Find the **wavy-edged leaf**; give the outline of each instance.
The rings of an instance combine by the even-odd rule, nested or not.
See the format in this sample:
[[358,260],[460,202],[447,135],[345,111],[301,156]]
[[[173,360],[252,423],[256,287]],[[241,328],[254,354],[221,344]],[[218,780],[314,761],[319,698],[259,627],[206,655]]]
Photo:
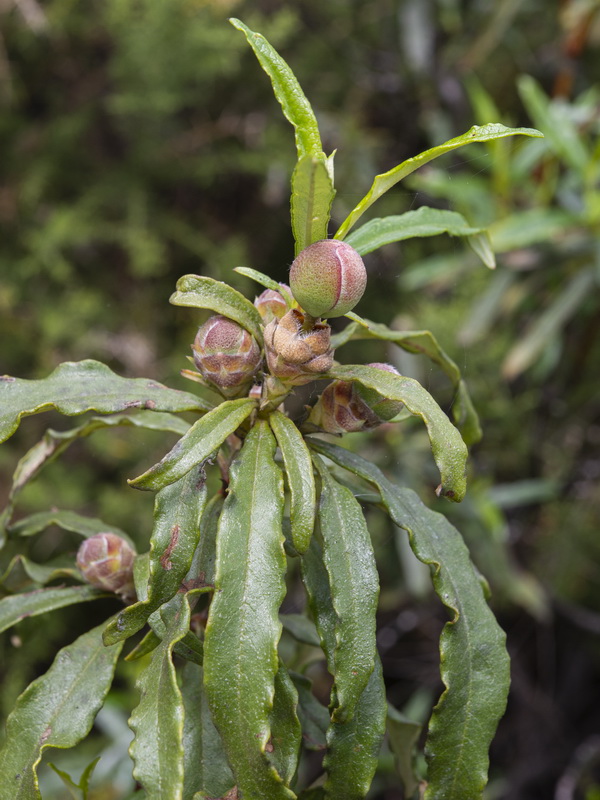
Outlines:
[[322,153],[317,155],[309,154],[304,156],[299,159],[294,170],[292,178],[291,212],[292,228],[295,241],[295,249],[296,255],[305,248],[317,241],[327,238],[331,206],[336,193],[327,168],[326,156]]
[[181,673],[181,690],[185,713],[183,734],[184,754],[184,785],[183,796],[184,800],[191,800],[196,792],[202,792],[205,796],[213,798],[223,797],[236,783],[226,758],[220,736],[212,720],[203,685],[203,671],[201,667],[187,662]]
[[190,274],[181,277],[177,282],[176,287],[177,291],[171,295],[169,302],[173,305],[211,310],[235,321],[252,334],[260,344],[263,340],[262,322],[259,312],[253,304],[239,292],[227,284],[209,277]]
[[290,492],[290,515],[292,543],[300,555],[308,549],[314,526],[316,499],[316,492],[312,464],[308,448],[296,425],[280,411],[273,411],[268,418],[282,454]]
[[[416,210],[409,211],[404,214],[372,219],[346,237],[345,241],[362,255],[369,253],[385,245],[415,237],[430,237],[446,233],[452,236],[471,237],[487,233],[485,229],[471,226],[460,213],[427,207],[422,207]],[[490,263],[489,255],[482,259],[487,266],[495,266]]]
[[281,293],[281,287],[279,283],[268,276],[258,271],[251,268],[241,266],[234,268],[234,271],[253,280],[264,287]]
[[421,724],[410,719],[388,704],[387,727],[390,749],[394,755],[394,760],[396,771],[402,782],[405,796],[412,797],[418,786],[418,779],[415,773],[413,762],[416,745],[422,729]]
[[410,353],[425,356],[438,365],[451,381],[456,393],[452,407],[452,416],[463,437],[466,444],[470,445],[480,440],[482,433],[478,417],[473,405],[466,385],[456,364],[441,347],[433,334],[429,331],[396,331],[383,324],[366,320],[368,327],[351,324],[339,333],[332,337],[332,347],[337,348],[350,341],[373,338],[393,343]]
[[305,676],[297,673],[291,673],[291,678],[298,692],[298,707],[297,711],[302,727],[302,736],[304,745],[308,750],[323,751],[326,747],[326,735],[330,722],[329,710],[314,696],[311,689],[312,681]]
[[297,712],[298,694],[284,663],[281,661],[275,677],[275,690],[270,720],[271,726],[271,741],[272,751],[268,753],[269,759],[286,785],[290,785],[296,773],[300,752],[302,732]]
[[357,704],[373,670],[376,654],[376,614],[379,591],[379,581],[370,537],[361,508],[350,490],[335,481],[321,459],[315,458],[322,485],[319,509],[319,524],[322,542],[323,561],[328,574],[333,607],[338,619],[335,627],[334,678],[335,704],[331,718],[337,722],[346,722],[352,718]]
[[62,529],[78,534],[84,538],[88,538],[102,532],[111,532],[127,541],[130,545],[134,546],[128,534],[119,528],[100,519],[84,516],[70,510],[55,510],[38,512],[22,519],[10,526],[9,531],[12,536],[27,537],[34,536],[52,525],[56,525]]
[[296,797],[284,784],[269,761],[266,750],[270,735],[270,717],[273,706],[275,677],[279,667],[277,645],[281,631],[278,611],[285,593],[284,575],[286,566],[282,529],[283,499],[283,476],[274,461],[276,443],[267,422],[259,419],[246,438],[243,447],[231,466],[231,480],[218,529],[215,592],[210,608],[205,637],[204,660],[204,675],[206,691],[214,721],[220,733],[240,790],[250,798],[290,799]]
[[168,601],[177,593],[190,567],[199,540],[201,516],[206,503],[207,491],[201,470],[191,470],[183,478],[161,490],[156,496],[154,512],[154,525],[150,542],[149,571],[146,596],[124,609],[106,629],[105,640],[108,644],[131,636],[145,625],[151,613]]
[[27,617],[40,615],[66,606],[112,596],[91,586],[73,586],[71,587],[54,587],[35,590],[31,592],[20,593],[2,598],[0,602],[0,633]]
[[37,800],[41,798],[36,771],[45,749],[49,747],[71,748],[87,735],[110,687],[121,646],[104,647],[102,640],[102,625],[87,632],[70,645],[60,650],[49,670],[29,686],[18,699],[14,709],[8,718],[6,741],[0,753],[0,774],[5,797],[11,800]]
[[466,446],[460,434],[432,397],[416,380],[367,366],[334,366],[328,373],[331,377],[347,381],[355,380],[389,398],[403,402],[409,412],[423,420],[427,428],[434,458],[441,475],[441,484],[437,491],[438,495],[447,497],[456,502],[462,500],[466,491],[466,461],[468,454]]
[[47,378],[36,380],[27,380],[6,376],[0,376],[0,442],[6,440],[17,430],[22,417],[53,409],[67,416],[74,416],[90,411],[105,413],[120,412],[130,408],[172,412],[191,411],[206,411],[209,406],[199,397],[182,391],[170,389],[154,381],[142,378],[129,379],[118,376],[104,364],[93,360],[86,360],[79,362],[66,362],[58,366]]
[[328,773],[324,788],[324,796],[330,800],[364,800],[368,792],[377,767],[379,753],[385,732],[387,707],[381,663],[377,654],[371,676],[358,701],[353,718],[347,722],[337,722],[333,719],[327,733],[327,751],[323,764]]
[[528,128],[508,128],[498,123],[492,123],[481,126],[474,126],[464,134],[454,138],[440,145],[429,149],[401,163],[387,172],[376,176],[368,193],[357,205],[342,224],[333,238],[344,239],[348,232],[368,208],[380,197],[397,183],[420,167],[438,157],[456,149],[472,143],[489,141],[515,135],[523,135],[533,137],[543,137],[542,133],[534,129]]
[[430,723],[426,752],[429,763],[427,800],[475,800],[480,797],[487,780],[488,750],[499,720],[504,713],[510,679],[504,632],[499,627],[485,600],[481,584],[472,566],[467,549],[459,533],[445,517],[427,508],[412,490],[397,487],[388,480],[378,468],[355,454],[322,440],[311,440],[311,448],[379,488],[384,505],[395,524],[407,531],[412,549],[419,560],[431,567],[433,584],[436,592],[453,617],[444,627],[440,640],[441,676],[446,688],[434,710]]
[[225,401],[198,420],[161,460],[141,475],[127,482],[135,488],[146,490],[158,490],[180,479],[194,467],[206,461],[220,446],[246,419],[256,406],[256,400],[249,398]]
[[130,747],[130,754],[134,762],[133,776],[146,791],[148,797],[172,800],[183,800],[183,768],[184,764],[183,743],[184,709],[171,654],[175,643],[181,640],[189,629],[190,613],[187,598],[182,594],[178,598],[178,609],[166,631],[164,639],[154,651],[149,665],[140,675],[137,684],[141,697],[129,720],[129,724],[135,735]]
[[262,35],[251,30],[238,19],[232,18],[230,21],[233,26],[244,33],[260,64],[271,80],[275,95],[282,108],[284,115],[295,128],[296,145],[299,159],[306,154],[318,155],[323,151],[317,123],[313,110],[291,69]]

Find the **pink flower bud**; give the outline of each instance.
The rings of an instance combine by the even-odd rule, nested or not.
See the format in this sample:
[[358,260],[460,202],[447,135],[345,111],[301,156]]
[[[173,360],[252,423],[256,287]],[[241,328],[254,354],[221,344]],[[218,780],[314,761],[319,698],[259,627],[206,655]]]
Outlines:
[[330,346],[330,327],[323,323],[316,323],[308,330],[304,330],[305,316],[299,309],[291,309],[280,319],[274,319],[266,326],[264,335],[267,364],[272,375],[289,384],[300,385],[308,383],[329,370],[333,362],[333,352]]
[[[355,389],[356,393],[365,404],[383,421],[388,421],[394,418],[402,409],[404,405],[402,402],[389,399],[383,396],[374,390],[363,386],[359,383],[355,383]],[[366,365],[373,367],[398,375],[398,370],[391,364],[374,362]]]
[[[254,299],[254,304],[258,311],[265,325],[276,318],[281,319],[287,313],[288,309],[286,301],[281,293],[271,289],[267,289]],[[289,291],[289,287],[282,285],[282,286]]]
[[192,347],[195,364],[205,380],[214,385],[225,397],[234,397],[246,391],[251,383],[261,361],[260,347],[250,333],[237,323],[220,315],[211,316],[199,329]]
[[119,594],[125,601],[130,601],[135,598],[133,578],[133,565],[135,553],[126,541],[120,537],[110,532],[97,534],[85,540],[79,548],[76,559],[77,566],[85,580],[93,586]]
[[290,285],[294,297],[303,309],[313,317],[335,317],[344,315],[355,306],[363,295],[366,285],[366,272],[362,257],[349,245],[339,240],[323,240],[314,243],[301,251],[292,264],[290,272]]

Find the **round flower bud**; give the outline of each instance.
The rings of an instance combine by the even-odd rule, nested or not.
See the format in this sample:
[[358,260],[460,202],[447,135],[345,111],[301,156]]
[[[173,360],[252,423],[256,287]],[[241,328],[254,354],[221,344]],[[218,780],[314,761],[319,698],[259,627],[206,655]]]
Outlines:
[[[288,310],[288,306],[282,294],[272,289],[267,289],[254,299],[254,303],[265,325],[272,321],[275,318],[281,319]],[[289,287],[282,283],[283,288],[289,291]]]
[[280,319],[274,319],[266,326],[264,335],[266,358],[270,373],[282,381],[294,385],[300,385],[308,383],[329,370],[333,363],[333,352],[330,345],[331,328],[326,323],[316,323],[308,330],[304,330],[305,316],[299,309],[291,309]]
[[[366,387],[359,383],[355,383],[355,391],[357,395],[377,416],[381,421],[388,421],[394,418],[402,409],[404,405],[402,402],[389,399],[372,389]],[[391,364],[374,362],[366,365],[373,367],[398,375],[398,370]]]
[[351,310],[361,298],[366,286],[366,271],[362,258],[351,246],[341,241],[331,239],[316,242],[301,251],[293,262],[290,272],[290,285],[294,298],[307,313],[314,317],[333,317],[342,316]]
[[85,580],[93,586],[119,594],[125,601],[132,601],[135,597],[133,577],[133,564],[136,553],[124,539],[110,532],[102,532],[84,540],[78,551],[76,559],[77,566]]
[[260,347],[250,333],[237,323],[221,315],[211,316],[199,329],[192,347],[195,364],[205,380],[215,386],[221,394],[227,397],[234,397],[247,390],[261,362]]

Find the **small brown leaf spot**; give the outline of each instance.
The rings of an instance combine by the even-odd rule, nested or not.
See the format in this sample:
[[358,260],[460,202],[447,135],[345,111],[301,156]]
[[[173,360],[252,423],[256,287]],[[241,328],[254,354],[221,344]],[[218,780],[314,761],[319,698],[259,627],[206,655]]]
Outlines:
[[265,748],[265,752],[272,753],[274,750],[274,746],[271,740],[269,740],[266,745]]
[[142,400],[137,400],[133,401],[129,401],[125,403],[123,407],[124,409],[133,408],[138,408],[143,407],[144,403]]
[[14,382],[16,380],[14,377],[7,375],[2,375],[4,376],[0,376],[0,381],[6,383]]
[[172,568],[172,563],[170,559],[172,553],[178,542],[180,531],[180,526],[176,524],[172,527],[170,541],[161,558],[160,563],[163,568],[168,571]]
[[41,736],[40,739],[40,745],[43,745],[47,740],[50,736],[52,732],[52,729],[49,725],[44,731]]
[[455,496],[455,492],[453,490],[449,490],[445,492],[445,496],[449,498],[453,498]]
[[156,402],[150,399],[149,399],[145,401],[144,406],[145,409],[153,410],[156,409]]

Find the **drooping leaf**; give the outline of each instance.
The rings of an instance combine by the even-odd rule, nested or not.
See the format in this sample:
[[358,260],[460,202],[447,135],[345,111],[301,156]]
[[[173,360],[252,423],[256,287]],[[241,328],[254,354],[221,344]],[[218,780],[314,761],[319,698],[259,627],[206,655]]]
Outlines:
[[270,720],[271,728],[271,737],[268,755],[269,759],[286,785],[289,786],[296,772],[299,758],[302,732],[297,712],[298,694],[284,663],[280,662],[275,678],[275,690]]
[[442,482],[436,493],[457,502],[463,499],[466,491],[466,461],[468,452],[459,432],[452,424],[433,398],[416,380],[371,367],[352,365],[350,366],[335,366],[328,372],[331,377],[347,381],[357,380],[366,387],[374,389],[385,397],[403,402],[409,412],[423,420],[427,428],[435,461],[440,471]]
[[91,586],[73,586],[71,587],[55,587],[40,589],[29,592],[6,596],[0,600],[0,633],[27,617],[40,615],[66,606],[112,596]]
[[74,564],[74,559],[62,556],[40,565],[21,554],[17,554],[11,561],[0,579],[0,586],[9,593],[16,593],[33,584],[43,585],[53,580],[64,578],[77,581],[81,581],[81,574]]
[[378,576],[370,537],[361,508],[350,490],[335,481],[321,460],[316,457],[315,462],[318,469],[322,485],[319,513],[319,520],[324,565],[328,575],[333,608],[337,616],[335,628],[334,677],[335,704],[332,715],[333,721],[346,722],[352,718],[357,704],[373,670],[376,654],[376,614],[379,591]]
[[327,167],[325,155],[321,153],[317,155],[308,154],[298,159],[292,178],[291,215],[296,255],[311,244],[327,238],[331,206],[335,195],[335,191]]
[[245,420],[256,406],[256,400],[247,397],[234,400],[225,401],[198,420],[164,457],[161,461],[136,478],[127,482],[135,488],[146,490],[158,490],[180,479],[195,466],[207,460],[220,446]]
[[128,534],[119,528],[100,519],[84,516],[72,511],[55,509],[47,512],[37,512],[22,519],[10,526],[9,531],[12,536],[29,537],[37,534],[54,524],[64,530],[78,534],[84,538],[88,538],[102,532],[110,532],[124,539],[133,547],[133,543]]
[[456,364],[441,347],[430,331],[396,331],[382,324],[366,320],[368,327],[350,324],[339,333],[332,337],[332,347],[337,348],[349,341],[374,338],[392,342],[408,352],[425,356],[438,365],[451,381],[456,393],[452,407],[453,418],[467,446],[481,440],[482,431],[466,385]]
[[215,592],[210,608],[205,637],[204,662],[205,687],[213,718],[220,733],[240,790],[250,798],[290,799],[296,797],[283,783],[267,756],[275,678],[278,668],[277,644],[282,630],[277,614],[285,592],[284,576],[286,563],[283,547],[282,521],[283,507],[283,477],[273,459],[276,443],[267,423],[259,419],[248,435],[240,452],[231,466],[231,479],[218,530]]
[[297,711],[302,727],[302,736],[305,747],[310,750],[320,751],[326,749],[326,735],[330,722],[330,716],[327,709],[314,695],[311,690],[312,684],[311,680],[305,676],[292,672],[291,676],[298,693],[298,707]]
[[524,135],[534,137],[544,136],[538,130],[527,128],[508,128],[496,122],[481,126],[474,126],[464,134],[423,152],[418,155],[403,162],[387,172],[376,176],[368,193],[357,205],[341,225],[334,238],[339,239],[344,239],[346,235],[366,210],[380,197],[397,183],[423,165],[444,154],[471,143],[489,141],[514,135]]
[[[251,279],[258,283],[264,287],[281,293],[281,287],[279,283],[266,275],[254,269],[241,266],[234,268],[234,271]],[[288,299],[285,296],[284,294],[284,299]]]
[[102,642],[102,625],[87,632],[70,645],[60,650],[49,670],[31,684],[21,695],[7,721],[7,739],[0,753],[0,774],[6,797],[12,800],[37,800],[41,798],[36,771],[45,749],[49,747],[71,748],[87,735],[110,687],[121,646],[105,647]]
[[509,661],[505,647],[505,638],[485,600],[481,584],[472,566],[467,549],[458,531],[441,515],[428,509],[411,490],[394,486],[377,467],[353,453],[321,440],[311,440],[311,448],[376,486],[381,494],[382,502],[395,524],[407,531],[412,549],[419,560],[431,567],[434,589],[453,617],[445,626],[440,639],[441,677],[446,687],[430,720],[426,753],[429,762],[427,800],[460,800],[481,798],[487,779],[489,745],[505,708],[509,684]]
[[393,706],[388,705],[387,727],[390,748],[394,756],[396,771],[402,781],[405,797],[412,797],[418,785],[418,779],[415,774],[413,763],[414,752],[422,727],[419,723],[415,722],[399,712]]
[[[88,796],[89,781],[94,770],[100,759],[100,756],[90,762],[84,770],[78,783],[76,783],[66,771],[60,769],[50,762],[47,764],[61,779],[66,787],[77,800],[87,800]],[[77,793],[73,794],[73,790]]]
[[333,719],[327,733],[327,751],[323,764],[328,773],[324,788],[324,796],[330,800],[364,800],[368,792],[377,767],[379,753],[385,732],[385,727],[387,707],[380,658],[376,655],[375,665],[369,680],[360,697],[353,718],[346,722],[338,722]]
[[141,378],[131,379],[118,376],[105,365],[93,360],[86,360],[79,362],[66,362],[60,365],[46,378],[38,380],[26,380],[0,375],[0,442],[6,440],[17,430],[22,417],[53,409],[67,416],[73,416],[89,411],[104,413],[120,412],[130,408],[172,412],[188,411],[207,411],[207,404],[198,396],[165,387],[157,382]]
[[316,647],[320,647],[320,640],[314,625],[307,617],[302,614],[280,614],[280,620],[285,630],[293,636],[296,640]]
[[106,629],[105,642],[110,643],[127,638],[135,633],[145,625],[150,614],[172,598],[178,591],[190,567],[200,534],[200,520],[206,502],[207,492],[203,475],[199,469],[193,469],[177,481],[161,490],[156,497],[154,513],[154,525],[150,543],[149,572],[146,596],[124,609]]
[[244,33],[260,64],[271,80],[275,95],[282,108],[284,115],[295,128],[296,145],[299,159],[306,155],[319,155],[323,151],[316,118],[309,103],[291,69],[264,37],[260,34],[252,31],[239,20],[234,18],[230,20],[233,26]]
[[[416,210],[407,212],[401,215],[372,219],[346,237],[345,241],[362,255],[369,253],[385,245],[415,237],[428,237],[447,233],[452,236],[471,237],[485,233],[485,229],[470,226],[466,219],[460,213],[427,207],[422,207]],[[495,266],[494,262],[490,263],[490,259],[487,255],[484,262],[487,266]]]
[[190,614],[187,599],[184,595],[178,595],[178,609],[161,643],[154,651],[149,665],[140,675],[137,684],[141,697],[129,720],[129,724],[135,735],[130,748],[130,753],[135,765],[133,775],[146,791],[148,797],[165,798],[172,800],[183,800],[183,742],[184,708],[172,659],[172,651],[176,642],[180,641],[189,629]]
[[262,343],[262,323],[260,315],[255,306],[239,292],[225,283],[209,277],[190,274],[181,277],[177,282],[176,287],[177,291],[171,295],[169,302],[174,305],[204,309],[208,309],[224,316],[236,322],[251,333],[259,343]]
[[290,515],[292,544],[301,555],[308,547],[314,526],[316,495],[312,464],[308,448],[296,425],[280,411],[273,411],[269,417],[269,423],[275,435],[282,454],[290,492]]

